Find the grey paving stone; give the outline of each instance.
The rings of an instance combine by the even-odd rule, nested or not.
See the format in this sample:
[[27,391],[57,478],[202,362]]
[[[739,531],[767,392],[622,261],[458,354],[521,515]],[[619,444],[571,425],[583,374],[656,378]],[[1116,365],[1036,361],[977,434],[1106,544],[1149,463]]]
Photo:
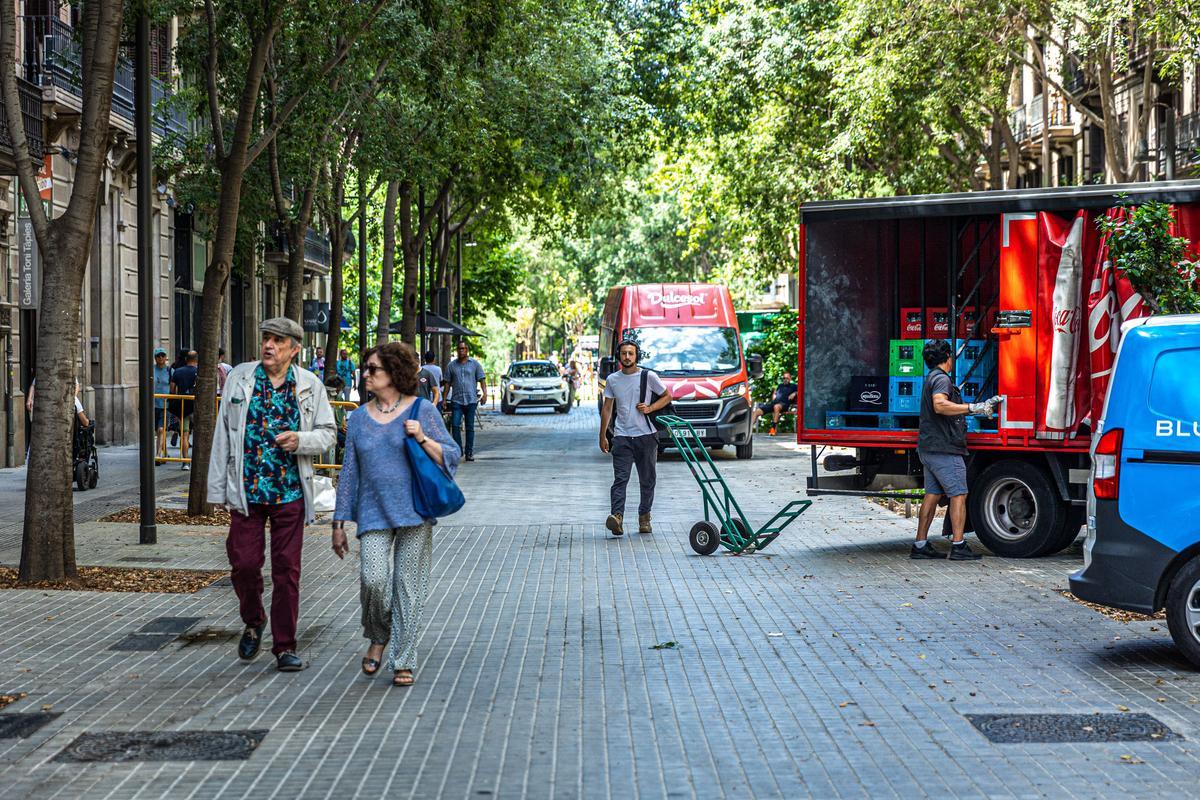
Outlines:
[[[671,453],[660,461],[654,535],[611,538],[603,529],[611,464],[596,448],[595,413],[486,415],[475,462],[459,472],[469,504],[437,529],[433,579],[415,686],[402,691],[362,675],[356,559],[332,556],[325,526],[311,528],[305,539],[300,640],[308,671],[279,675],[266,653],[247,665],[236,660],[237,603],[228,584],[188,595],[1,593],[0,685],[30,694],[3,713],[48,710],[61,716],[26,739],[0,740],[0,798],[258,798],[285,790],[296,797],[598,798],[845,797],[1191,797],[1199,774],[1200,680],[1172,651],[1163,622],[1117,623],[1059,595],[1080,551],[1035,561],[985,560],[979,564],[917,563],[905,558],[916,523],[858,499],[822,498],[767,551],[746,557],[692,555],[685,535],[700,513],[699,494],[683,463]],[[82,733],[111,730],[259,730],[270,731],[247,761],[64,765],[51,760]],[[1042,745],[990,743],[964,714],[1119,712],[1121,707],[1156,716],[1182,738],[1152,743]],[[87,522],[77,535],[81,563],[129,564],[125,559],[163,558],[169,567],[225,569],[224,530],[162,525],[158,546],[138,546],[136,526]],[[724,455],[718,462],[753,522],[761,522],[801,491],[807,460],[785,440],[762,438],[750,463]],[[147,652],[114,652],[108,646],[162,617],[195,617],[194,636]],[[650,650],[664,640],[680,643],[675,650]]]

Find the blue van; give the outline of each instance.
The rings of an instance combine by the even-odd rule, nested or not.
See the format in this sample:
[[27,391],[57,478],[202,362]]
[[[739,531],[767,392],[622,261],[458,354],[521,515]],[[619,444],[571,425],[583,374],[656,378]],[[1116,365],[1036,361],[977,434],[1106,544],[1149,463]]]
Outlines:
[[1200,667],[1200,315],[1156,316],[1126,324],[1102,416],[1093,445],[1083,569],[1070,577],[1071,591],[1082,600],[1150,615],[1165,607],[1169,630],[1177,646],[1190,661]]

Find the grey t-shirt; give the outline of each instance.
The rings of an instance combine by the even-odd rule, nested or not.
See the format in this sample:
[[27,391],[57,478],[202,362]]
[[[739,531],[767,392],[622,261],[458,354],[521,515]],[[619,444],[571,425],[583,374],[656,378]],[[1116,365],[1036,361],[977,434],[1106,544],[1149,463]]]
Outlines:
[[616,413],[615,435],[633,437],[657,433],[648,416],[638,411],[636,407],[639,402],[649,403],[652,395],[656,394],[660,395],[667,392],[666,386],[655,372],[647,371],[647,384],[646,397],[638,397],[641,390],[641,369],[631,375],[619,371],[607,376],[603,397],[613,399]]
[[435,385],[440,386],[443,381],[443,374],[442,369],[439,365],[433,364],[426,364],[422,367],[434,378]]
[[416,390],[416,394],[424,400],[432,402],[434,379],[428,366],[421,369],[418,373],[418,382]]
[[485,379],[485,373],[481,364],[473,358],[468,358],[465,362],[461,362],[457,359],[450,361],[445,368],[445,376],[444,380],[450,384],[449,401],[463,406],[478,403],[477,387],[479,382]]
[[919,453],[967,455],[965,415],[950,416],[939,414],[934,409],[933,394],[943,394],[952,402],[961,403],[961,393],[948,374],[941,369],[935,368],[926,376],[922,391],[920,407],[918,449]]

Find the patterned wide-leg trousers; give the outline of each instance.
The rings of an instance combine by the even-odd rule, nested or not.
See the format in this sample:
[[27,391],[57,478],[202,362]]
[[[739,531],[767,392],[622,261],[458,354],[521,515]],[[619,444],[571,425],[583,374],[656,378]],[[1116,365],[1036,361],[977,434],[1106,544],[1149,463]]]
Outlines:
[[422,611],[428,592],[432,555],[432,524],[427,522],[422,525],[364,532],[360,538],[360,593],[364,636],[375,644],[387,644],[385,668],[390,671],[415,669],[417,640],[420,633]]

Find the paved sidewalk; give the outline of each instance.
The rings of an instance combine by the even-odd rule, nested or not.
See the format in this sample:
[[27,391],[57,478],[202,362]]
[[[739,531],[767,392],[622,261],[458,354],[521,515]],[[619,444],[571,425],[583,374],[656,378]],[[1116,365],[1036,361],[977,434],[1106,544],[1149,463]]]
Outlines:
[[[694,556],[685,535],[699,513],[698,493],[682,461],[670,454],[660,464],[655,534],[614,539],[602,529],[611,465],[595,446],[595,411],[584,407],[568,415],[487,416],[475,461],[459,472],[469,505],[437,531],[433,582],[415,687],[401,690],[362,676],[356,560],[333,557],[325,526],[308,532],[302,590],[301,647],[312,667],[296,675],[278,674],[267,656],[243,665],[233,655],[240,628],[232,589],[219,584],[192,595],[131,595],[5,591],[0,646],[0,692],[29,692],[0,715],[48,709],[61,715],[26,738],[0,739],[0,798],[375,797],[715,798],[720,797],[1193,797],[1200,771],[1200,678],[1173,653],[1163,622],[1118,623],[1060,595],[1077,564],[1080,550],[1033,562],[989,558],[978,564],[909,561],[906,553],[916,523],[857,499],[823,498],[767,551],[750,557]],[[78,764],[53,760],[81,734],[133,730],[266,730],[260,746],[247,760]],[[992,744],[963,715],[1000,712],[1108,713],[1125,710],[1155,715],[1176,735],[1159,741],[1097,744]],[[161,527],[161,545],[142,549],[134,525],[91,524],[79,534],[80,563],[130,563],[129,557],[168,559],[169,566],[224,568],[222,529]],[[807,462],[778,440],[762,439],[750,463],[723,456],[720,466],[757,523],[799,492]],[[108,649],[158,617],[198,617],[191,636],[149,652]]]

